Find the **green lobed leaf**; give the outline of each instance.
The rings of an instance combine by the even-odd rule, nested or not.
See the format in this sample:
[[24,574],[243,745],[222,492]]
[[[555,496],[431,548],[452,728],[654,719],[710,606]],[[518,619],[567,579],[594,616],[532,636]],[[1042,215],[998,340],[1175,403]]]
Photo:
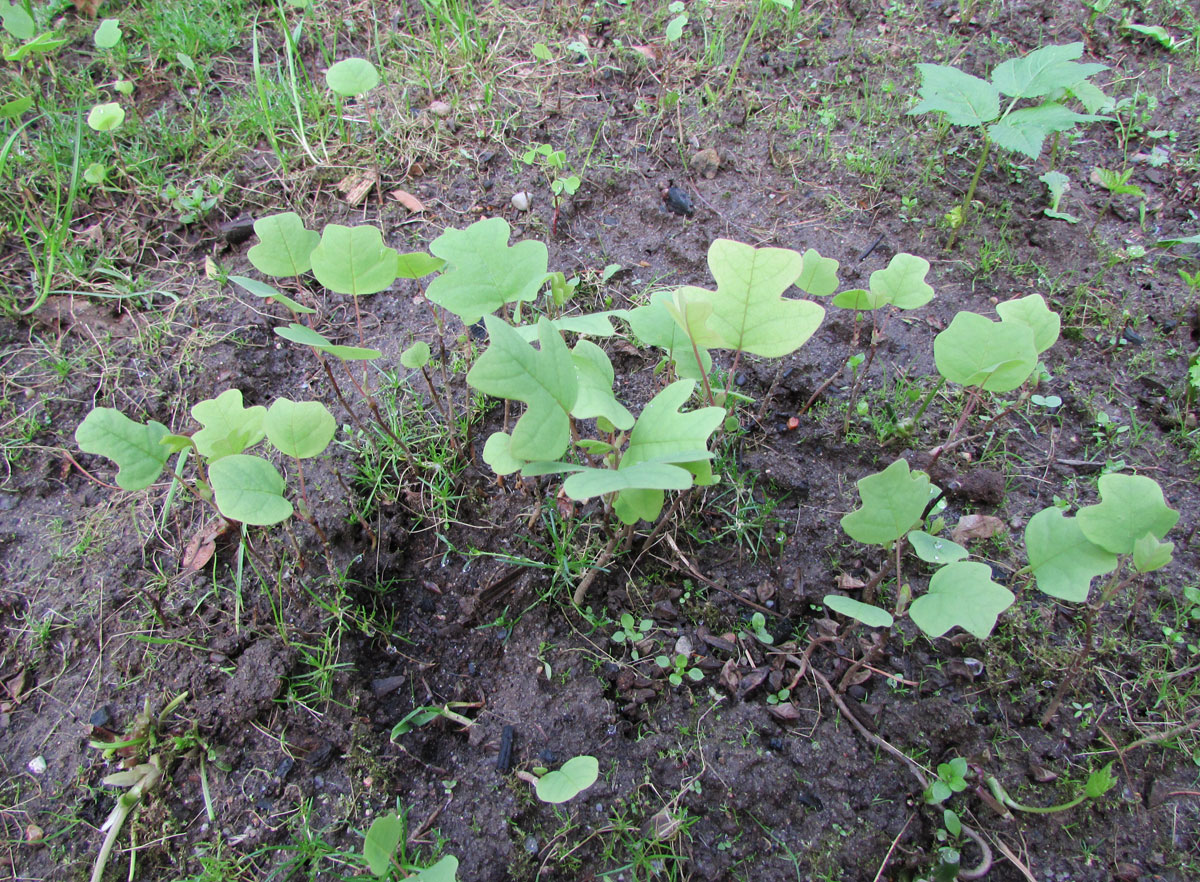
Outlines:
[[969,556],[968,550],[957,543],[919,531],[911,531],[906,538],[919,558],[927,563],[944,564],[964,559]]
[[934,338],[935,363],[940,374],[949,381],[967,386],[978,386],[987,391],[1004,392],[1019,388],[1036,368],[1038,354],[1034,341],[1034,333],[1027,325],[1017,322],[993,322],[985,317],[965,311],[957,314],[949,326]]
[[547,277],[548,249],[544,243],[534,240],[522,241],[511,247],[507,244],[512,229],[503,218],[496,217],[476,222],[464,230],[448,229],[430,244],[430,252],[446,261],[447,267],[426,289],[428,299],[458,316],[466,324],[474,324],[485,314],[493,312],[507,303],[534,300]]
[[892,615],[885,610],[841,595],[828,594],[824,596],[823,601],[829,608],[838,613],[854,619],[870,627],[877,628],[890,628],[894,622]]
[[413,279],[422,278],[434,272],[441,270],[445,265],[445,261],[424,252],[399,253],[397,263],[397,274],[398,278]]
[[598,778],[600,765],[594,756],[576,756],[562,765],[560,769],[550,772],[538,779],[535,789],[538,799],[544,802],[556,804],[566,802],[593,785]]
[[378,71],[372,63],[363,58],[351,57],[333,64],[325,72],[326,83],[331,90],[343,97],[357,97],[375,88],[378,84],[380,79]]
[[281,337],[297,344],[309,346],[345,361],[372,360],[381,357],[382,353],[374,349],[334,344],[322,335],[303,324],[293,322],[287,326],[274,328],[274,332]]
[[337,426],[335,418],[323,404],[315,401],[295,402],[285,397],[275,401],[266,413],[264,425],[268,441],[282,453],[299,459],[310,458],[321,454],[333,439]]
[[999,122],[988,127],[988,135],[997,146],[1037,159],[1040,155],[1046,138],[1051,133],[1069,130],[1079,123],[1099,121],[1107,118],[1088,114],[1081,114],[1053,101],[1048,101],[1039,106],[1016,109]]
[[1067,87],[1067,91],[1080,101],[1088,113],[1093,114],[1111,112],[1114,108],[1115,104],[1114,100],[1103,92],[1099,87],[1087,80],[1082,80]]
[[905,310],[917,308],[926,304],[934,297],[933,288],[924,281],[930,267],[929,261],[907,253],[898,253],[890,261],[888,266],[871,274],[869,286],[872,294],[882,297],[885,302]]
[[293,505],[282,496],[285,486],[283,478],[271,463],[260,457],[243,454],[224,456],[209,467],[209,477],[217,507],[226,518],[250,525],[265,526],[282,522],[293,514]]
[[211,460],[239,453],[260,442],[266,435],[264,423],[266,408],[262,406],[244,407],[242,393],[236,389],[228,389],[215,398],[196,403],[191,410],[192,417],[204,427],[192,436],[192,441],[201,455]]
[[839,283],[838,275],[839,263],[836,259],[822,257],[816,250],[810,248],[803,253],[803,265],[801,273],[794,285],[810,295],[822,297],[827,296],[835,291]]
[[73,436],[83,452],[104,456],[113,461],[119,467],[115,482],[123,489],[130,491],[142,490],[152,485],[158,478],[171,452],[161,441],[170,434],[167,427],[155,421],[145,424],[137,423],[113,408],[97,407],[91,411],[77,428]]
[[1085,785],[1085,795],[1090,799],[1098,799],[1116,785],[1117,781],[1112,774],[1112,768],[1115,761],[1112,761],[1100,769],[1090,774]]
[[1147,534],[1135,542],[1132,555],[1132,562],[1135,569],[1140,573],[1147,573],[1160,569],[1171,562],[1175,543],[1161,541],[1151,533]]
[[1000,115],[999,91],[991,83],[949,66],[930,64],[917,64],[917,68],[922,78],[919,94],[922,100],[910,111],[910,115],[932,112],[944,113],[952,124],[976,127],[994,120]]
[[578,380],[578,395],[570,414],[579,419],[603,417],[618,429],[627,430],[634,426],[634,417],[615,397],[612,389],[615,376],[610,360],[604,350],[587,340],[579,339],[571,353]]
[[368,295],[386,290],[397,278],[399,259],[397,251],[385,245],[379,228],[371,225],[348,227],[336,224],[328,224],[322,233],[319,242],[311,254],[313,274],[322,285],[338,293],[354,296]]
[[861,478],[856,484],[863,506],[841,518],[841,527],[853,540],[874,545],[885,545],[907,534],[919,521],[934,488],[927,475],[919,471],[911,472],[906,461],[898,459],[881,472]]
[[653,346],[664,350],[674,363],[676,375],[681,379],[698,380],[711,369],[711,357],[705,347],[699,347],[700,360],[698,364],[691,342],[683,329],[672,316],[666,305],[674,299],[671,291],[662,290],[652,293],[649,303],[629,311],[626,318],[634,335],[642,345]]
[[456,882],[459,863],[458,859],[453,855],[446,855],[429,867],[423,869],[418,872],[407,877],[407,882]]
[[406,828],[404,818],[395,814],[388,814],[377,817],[373,822],[365,835],[363,848],[364,856],[371,871],[374,875],[382,877],[386,874],[391,866],[393,857]]
[[1005,95],[1015,98],[1032,98],[1045,96],[1066,88],[1094,74],[1107,69],[1106,65],[1091,63],[1080,64],[1073,61],[1082,55],[1084,47],[1082,41],[1069,44],[1046,46],[1033,51],[1024,56],[1006,61],[996,66],[991,75],[992,83]]
[[1038,512],[1030,519],[1026,527],[1024,537],[1029,564],[1039,590],[1046,594],[1069,602],[1086,603],[1093,578],[1113,571],[1117,564],[1117,557],[1092,542],[1085,536],[1076,519],[1068,517],[1054,506]]
[[107,49],[115,47],[120,41],[122,37],[122,32],[119,19],[107,18],[100,22],[93,34],[93,42],[98,48]]
[[313,314],[317,311],[305,306],[278,291],[271,286],[257,280],[246,277],[230,275],[229,280],[253,295],[265,299],[272,299],[297,314]]
[[541,349],[537,350],[523,340],[512,326],[489,314],[483,318],[489,334],[489,345],[466,376],[468,384],[487,395],[525,402],[527,409],[513,428],[509,450],[513,457],[526,460],[556,460],[565,452],[570,441],[569,415],[577,400],[579,385],[571,355],[559,333],[546,318],[539,319],[538,330]]
[[429,344],[423,341],[417,341],[412,344],[401,353],[400,360],[402,366],[410,370],[416,370],[424,367],[429,363],[431,356],[431,350]]
[[265,275],[272,277],[283,277],[298,276],[310,269],[312,265],[312,253],[322,238],[320,234],[305,228],[302,219],[295,212],[284,212],[260,218],[254,222],[254,229],[260,241],[248,250],[247,258],[253,266]]
[[1015,598],[1012,592],[991,580],[991,567],[984,563],[959,561],[943,567],[931,579],[928,592],[915,600],[910,609],[910,618],[931,639],[939,637],[955,626],[961,627],[979,639],[986,639],[995,626],[998,616],[1012,604]]
[[1039,294],[1031,294],[1026,296],[1003,302],[997,305],[996,310],[1003,323],[1015,323],[1025,325],[1032,331],[1035,349],[1039,354],[1050,348],[1059,338],[1061,321],[1059,316],[1048,307],[1043,297]]
[[495,432],[490,435],[485,443],[482,453],[483,461],[498,475],[507,475],[522,469],[526,465],[526,461],[513,456],[511,452],[511,437],[508,433],[500,432]]
[[818,328],[824,316],[824,309],[812,301],[784,299],[781,294],[798,280],[803,270],[803,256],[796,251],[778,248],[759,248],[726,239],[717,239],[709,246],[708,259],[710,270],[717,283],[716,291],[687,287],[681,290],[696,293],[712,302],[713,312],[707,326],[724,341],[723,347],[771,358],[787,355],[802,346]]
[[1149,534],[1161,540],[1179,519],[1179,513],[1166,505],[1161,488],[1156,481],[1144,476],[1112,473],[1104,475],[1098,480],[1101,503],[1083,508],[1078,512],[1077,521],[1085,536],[1095,544],[1114,554],[1132,554],[1136,542]]

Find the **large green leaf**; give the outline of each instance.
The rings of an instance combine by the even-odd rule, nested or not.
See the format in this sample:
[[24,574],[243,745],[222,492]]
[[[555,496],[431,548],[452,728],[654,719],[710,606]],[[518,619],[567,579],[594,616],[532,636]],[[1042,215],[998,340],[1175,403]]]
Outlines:
[[1077,42],[1072,44],[1046,46],[1033,51],[1024,56],[1006,61],[996,66],[991,73],[992,83],[1005,95],[1015,98],[1033,98],[1048,95],[1067,88],[1092,75],[1107,69],[1106,65],[1091,63],[1080,64],[1073,61],[1082,55],[1084,43]]
[[992,84],[949,66],[930,64],[917,64],[917,68],[923,77],[919,92],[921,100],[908,114],[932,112],[944,113],[952,124],[976,127],[996,119],[1000,114],[999,92]]
[[524,402],[528,408],[513,428],[509,449],[512,458],[527,460],[556,460],[565,452],[570,441],[569,415],[577,400],[579,385],[571,355],[558,331],[544,318],[537,324],[541,349],[536,350],[522,339],[514,328],[499,318],[487,314],[484,319],[489,335],[489,345],[466,376],[468,384],[487,395]]
[[996,310],[1003,322],[1024,324],[1033,332],[1035,349],[1040,354],[1052,346],[1058,339],[1060,331],[1060,317],[1050,309],[1041,294],[1031,294],[1024,297],[1006,301],[997,305]]
[[955,626],[961,627],[979,639],[986,639],[994,628],[998,616],[1012,604],[1015,598],[1012,592],[991,580],[991,567],[985,563],[959,561],[943,567],[931,579],[928,592],[915,600],[910,608],[909,617],[930,638],[940,637]]
[[704,346],[698,347],[700,358],[699,364],[691,343],[685,331],[673,317],[667,307],[674,297],[672,291],[660,290],[651,295],[649,303],[631,310],[626,317],[634,336],[644,345],[662,348],[674,364],[676,375],[681,379],[698,380],[711,369],[711,356]]
[[819,327],[824,315],[824,309],[812,301],[783,299],[782,294],[798,280],[803,270],[803,255],[788,249],[755,247],[726,239],[717,239],[709,246],[708,257],[709,268],[717,284],[716,291],[690,287],[683,288],[689,298],[706,299],[712,304],[713,312],[707,326],[724,341],[723,347],[748,352],[770,358],[785,356],[802,346]]
[[242,393],[236,389],[228,389],[216,398],[198,402],[191,408],[191,416],[205,428],[193,434],[192,440],[200,454],[209,459],[215,459],[234,454],[238,454],[261,441],[266,435],[264,424],[266,408],[262,406],[244,407]]
[[507,303],[533,300],[546,280],[548,263],[548,249],[544,243],[534,240],[522,241],[511,247],[507,245],[512,229],[504,219],[497,217],[476,222],[463,230],[448,229],[430,244],[430,251],[447,262],[446,270],[427,287],[426,296],[433,302],[455,314],[466,324],[472,324]]
[[1144,476],[1112,473],[1102,476],[1099,481],[1101,503],[1083,508],[1078,512],[1077,521],[1087,539],[1104,549],[1115,554],[1133,554],[1136,543],[1149,533],[1160,541],[1179,519],[1179,513],[1166,505],[1161,488],[1156,481]]
[[267,437],[271,444],[286,455],[301,459],[317,456],[325,450],[336,432],[336,420],[324,405],[315,401],[295,402],[285,397],[275,401],[266,413],[264,425]]
[[985,317],[969,312],[959,312],[948,327],[936,336],[934,342],[935,363],[940,374],[951,382],[995,392],[1011,391],[1023,384],[1036,367],[1038,354],[1034,341],[1034,332],[1025,324],[1018,322],[993,322]]
[[587,340],[579,339],[571,352],[578,379],[578,395],[570,413],[578,419],[604,417],[618,429],[627,430],[633,427],[635,421],[633,415],[615,399],[612,388],[615,376],[610,360],[602,348]]
[[379,350],[335,344],[322,335],[303,324],[293,322],[287,326],[274,328],[274,332],[281,337],[295,343],[308,346],[346,361],[369,360],[379,358],[382,354]]
[[1111,572],[1117,565],[1116,555],[1096,545],[1085,536],[1076,519],[1066,517],[1059,509],[1051,507],[1037,513],[1028,521],[1024,536],[1028,560],[1039,590],[1047,594],[1070,602],[1081,603],[1086,602],[1092,580],[1096,576]]
[[548,803],[559,803],[566,802],[594,784],[599,775],[599,764],[594,756],[578,756],[566,762],[559,770],[550,772],[538,779],[535,789],[538,799]]
[[1021,153],[1036,160],[1041,154],[1045,140],[1051,133],[1072,129],[1077,123],[1095,121],[1105,118],[1075,112],[1058,103],[1050,101],[1035,107],[1020,108],[1007,115],[1002,121],[988,127],[988,135],[993,142],[1002,148]]
[[335,292],[355,296],[368,295],[386,290],[398,277],[399,257],[398,252],[384,244],[381,231],[375,226],[368,225],[349,227],[330,223],[325,228],[318,244],[311,255],[313,273],[321,284]]
[[283,478],[271,463],[257,456],[239,454],[224,457],[212,463],[209,469],[209,477],[217,507],[225,517],[250,525],[264,526],[282,522],[293,514],[293,505],[282,496],[285,486]]
[[906,461],[898,459],[881,472],[867,476],[856,482],[863,506],[841,518],[841,526],[851,538],[866,544],[885,545],[906,534],[917,524],[935,489],[924,472],[911,472]]
[[321,239],[321,234],[305,228],[302,219],[294,211],[265,216],[255,221],[254,229],[260,241],[248,250],[247,257],[252,265],[265,275],[272,277],[284,277],[297,276],[311,269],[311,256]]
[[170,434],[167,427],[155,421],[144,424],[137,423],[113,408],[98,407],[93,409],[76,429],[74,436],[82,451],[103,456],[113,461],[118,466],[117,483],[122,489],[133,491],[145,489],[157,480],[171,452],[161,441]]

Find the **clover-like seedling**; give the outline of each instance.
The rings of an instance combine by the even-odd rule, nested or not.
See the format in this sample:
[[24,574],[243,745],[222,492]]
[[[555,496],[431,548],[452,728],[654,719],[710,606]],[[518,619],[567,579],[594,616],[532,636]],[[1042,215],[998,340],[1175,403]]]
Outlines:
[[788,688],[783,688],[775,692],[769,693],[766,698],[768,705],[777,705],[789,701],[791,697],[791,690]]
[[749,622],[749,632],[744,633],[744,636],[749,636],[766,645],[772,645],[774,642],[774,638],[766,628],[766,619],[764,614],[760,612],[754,612],[751,616]]
[[653,619],[645,618],[636,621],[631,613],[626,612],[621,615],[620,620],[621,628],[614,632],[611,638],[615,643],[623,645],[627,643],[631,645],[641,642],[654,627]]
[[568,801],[593,785],[599,777],[599,765],[596,757],[586,755],[575,757],[567,761],[560,769],[548,772],[537,780],[535,791],[537,798],[543,802],[557,804]]
[[95,104],[89,112],[87,119],[88,126],[98,132],[112,132],[121,126],[125,118],[125,112],[118,102]]
[[967,760],[957,757],[946,763],[942,763],[937,766],[937,778],[930,781],[930,785],[924,793],[924,798],[927,804],[936,805],[945,801],[953,795],[966,789],[968,785],[966,779],[968,772]]
[[685,677],[696,683],[703,679],[703,672],[698,668],[690,665],[686,654],[680,653],[673,656],[663,655],[656,656],[655,661],[660,668],[669,671],[668,680],[672,686],[681,686]]

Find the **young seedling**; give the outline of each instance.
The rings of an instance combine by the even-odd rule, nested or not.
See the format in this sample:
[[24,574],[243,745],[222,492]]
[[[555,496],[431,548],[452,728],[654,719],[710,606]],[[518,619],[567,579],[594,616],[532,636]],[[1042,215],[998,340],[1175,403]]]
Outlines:
[[599,764],[594,756],[583,755],[572,758],[557,770],[548,772],[536,779],[535,794],[540,801],[553,804],[560,804],[570,800],[593,785],[599,777]]
[[637,661],[641,658],[637,645],[642,642],[654,627],[654,623],[652,619],[645,618],[640,620],[635,620],[631,614],[627,612],[621,615],[620,620],[621,628],[614,632],[611,638],[613,642],[619,645],[627,645],[631,646],[632,660]]
[[668,680],[672,686],[681,686],[685,677],[694,682],[700,682],[703,678],[703,673],[699,668],[689,665],[689,660],[687,655],[680,653],[672,657],[665,655],[656,656],[655,661],[659,667],[669,672]]
[[1059,208],[1062,198],[1070,189],[1069,177],[1061,172],[1052,170],[1040,176],[1039,180],[1046,184],[1048,189],[1050,202],[1049,206],[1043,209],[1043,213],[1048,217],[1061,220],[1071,224],[1077,223],[1079,218],[1068,213],[1062,212]]
[[[348,143],[349,139],[343,111],[343,100],[349,98],[359,98],[374,89],[380,81],[379,73],[373,64],[363,58],[351,57],[333,64],[324,72],[327,86],[335,93],[339,123],[344,141]],[[374,123],[371,106],[366,107],[369,120]]]
[[363,856],[371,873],[380,878],[389,877],[394,869],[398,868],[404,875],[405,882],[457,882],[458,859],[452,855],[447,855],[428,867],[422,868],[409,859],[407,852],[408,818],[403,810],[394,813],[381,815],[374,820],[364,836]]
[[573,196],[578,190],[582,182],[578,175],[572,174],[564,176],[560,174],[566,169],[566,156],[564,151],[555,149],[549,144],[542,144],[531,148],[522,155],[522,162],[529,166],[538,165],[551,188],[554,212],[551,227],[551,234],[556,236],[563,196]]
[[[1083,42],[1043,47],[1024,56],[1003,62],[994,69],[989,82],[952,67],[933,64],[917,64],[922,78],[920,101],[909,114],[942,113],[950,123],[979,129],[981,141],[980,156],[961,206],[951,216],[952,231],[946,248],[951,248],[966,221],[980,177],[993,145],[1037,160],[1048,135],[1073,129],[1077,124],[1107,119],[1097,114],[1112,106],[1111,100],[1088,78],[1108,68],[1103,64],[1074,62],[1083,54]],[[1069,98],[1077,99],[1088,112],[1079,114],[1063,103]],[[1040,103],[1017,107],[1025,99]]]
[[1141,188],[1129,182],[1134,170],[1128,169],[1120,173],[1114,172],[1097,166],[1092,171],[1090,178],[1092,182],[1109,192],[1109,197],[1104,206],[1098,213],[1090,231],[1094,233],[1100,221],[1110,210],[1114,200],[1118,196],[1131,195],[1144,200],[1146,195]]
[[1111,772],[1113,763],[1111,762],[1102,768],[1090,774],[1082,792],[1076,797],[1064,803],[1048,807],[1030,806],[1018,802],[1009,795],[995,776],[989,775],[985,778],[992,795],[1002,806],[1015,811],[1033,814],[1051,814],[1066,811],[1079,805],[1087,800],[1098,800],[1117,783]]

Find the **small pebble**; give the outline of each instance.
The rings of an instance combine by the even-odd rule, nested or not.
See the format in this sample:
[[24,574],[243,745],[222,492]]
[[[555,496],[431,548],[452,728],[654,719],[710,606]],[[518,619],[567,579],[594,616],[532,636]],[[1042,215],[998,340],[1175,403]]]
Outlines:
[[448,103],[440,100],[435,100],[429,105],[429,110],[435,117],[443,118],[449,115],[452,108]]
[[514,209],[521,211],[529,211],[532,200],[531,195],[525,191],[520,191],[515,193],[511,198],[511,203]]
[[38,844],[42,842],[45,836],[44,831],[41,827],[35,824],[29,824],[25,829],[25,841],[30,844]]
[[91,716],[89,720],[90,724],[95,727],[107,728],[112,721],[112,716],[110,707],[106,705],[96,710]]
[[48,766],[44,757],[39,755],[31,760],[27,765],[28,770],[33,774],[38,775],[44,774],[47,770]]

